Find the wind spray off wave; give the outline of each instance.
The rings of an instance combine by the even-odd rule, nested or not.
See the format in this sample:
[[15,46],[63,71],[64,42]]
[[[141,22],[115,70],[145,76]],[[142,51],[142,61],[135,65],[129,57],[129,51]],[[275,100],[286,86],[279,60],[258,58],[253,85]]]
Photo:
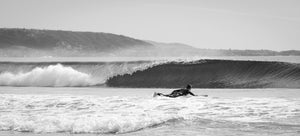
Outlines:
[[62,64],[58,64],[56,65],[51,65],[43,68],[39,67],[35,68],[31,71],[22,73],[22,72],[14,74],[14,73],[7,72],[0,74],[0,85],[11,86],[53,86],[57,87],[66,86],[89,86],[97,84],[97,80],[96,82],[91,75],[77,71],[70,67],[66,67],[61,65]]
[[46,62],[32,63],[4,62],[0,63],[0,86],[38,86],[61,87],[86,86],[104,85],[108,78],[118,75],[132,73],[136,71],[145,69],[154,65],[159,64],[159,62],[143,61],[138,61],[136,62],[80,62],[62,62],[58,63],[52,62]]

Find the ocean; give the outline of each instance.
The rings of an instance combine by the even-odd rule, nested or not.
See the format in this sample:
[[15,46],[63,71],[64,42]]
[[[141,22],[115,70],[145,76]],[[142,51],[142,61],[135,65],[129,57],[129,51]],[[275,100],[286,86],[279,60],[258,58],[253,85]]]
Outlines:
[[[237,135],[250,136],[260,135],[265,136],[296,136],[300,134],[300,71],[300,57],[290,56],[279,56],[275,57],[222,57],[214,58],[165,58],[161,59],[145,58],[140,59],[132,58],[114,58],[110,59],[100,58],[0,58],[0,135],[26,136],[37,135],[59,136],[72,135],[76,136],[115,135],[125,136],[170,135],[229,136]],[[200,95],[208,95],[208,97],[199,96],[195,97],[188,96],[176,98],[152,97],[153,92],[169,93],[176,88],[183,87],[190,82],[193,86],[192,93]]]

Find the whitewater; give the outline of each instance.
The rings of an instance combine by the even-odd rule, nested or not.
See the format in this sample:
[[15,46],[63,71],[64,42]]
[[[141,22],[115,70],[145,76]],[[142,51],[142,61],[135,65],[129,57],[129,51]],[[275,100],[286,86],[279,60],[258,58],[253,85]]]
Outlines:
[[109,135],[113,134],[122,135],[226,135],[271,135],[294,136],[299,135],[300,131],[300,94],[299,90],[289,89],[223,89],[216,90],[208,89],[194,89],[193,92],[197,94],[208,94],[210,97],[193,97],[169,98],[158,97],[152,99],[151,94],[155,91],[166,93],[170,91],[169,89],[139,89],[87,88],[47,88],[41,87],[37,88],[19,87],[21,88],[5,87],[0,90],[0,135],[16,135],[24,133],[35,135],[43,134],[54,135],[74,134],[79,135]]
[[70,62],[9,62],[4,62],[0,63],[0,86],[37,86],[60,87],[83,86],[88,86],[103,85],[109,78],[117,75],[128,74],[132,73],[136,71],[141,70],[163,63],[163,61],[132,61],[127,62]]
[[[29,135],[38,136],[42,135],[55,136],[73,135],[78,136],[119,135],[124,136],[163,135],[185,135],[216,136],[231,135],[254,136],[258,135],[267,136],[296,136],[300,134],[300,91],[298,87],[299,83],[299,57],[284,57],[279,59],[270,57],[265,60],[260,60],[253,58],[222,59],[216,58],[199,58],[190,60],[147,60],[105,61],[97,59],[91,61],[67,60],[40,61],[8,60],[0,62],[0,136],[12,135],[17,136]],[[183,97],[177,98],[151,97],[154,92],[168,93],[179,87],[183,87],[187,84],[186,79],[192,82],[193,87],[192,92],[199,95],[207,94],[209,97]],[[183,75],[194,75],[191,80]],[[229,78],[231,82],[223,82],[225,77]],[[165,83],[161,87],[157,82]],[[203,78],[207,79],[211,82],[203,81]],[[218,85],[218,87],[212,87],[208,85]],[[198,73],[192,74],[191,70]],[[210,78],[213,73],[215,78]],[[254,67],[249,67],[250,63]],[[203,88],[204,84],[208,86]]]

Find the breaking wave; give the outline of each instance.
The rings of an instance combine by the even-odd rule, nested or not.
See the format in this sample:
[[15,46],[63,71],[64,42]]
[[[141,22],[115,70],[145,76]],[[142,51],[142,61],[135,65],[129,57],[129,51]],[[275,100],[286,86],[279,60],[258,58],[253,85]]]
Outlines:
[[300,88],[300,64],[283,62],[257,61],[227,60],[205,60],[191,61],[139,61],[117,62],[32,62],[0,62],[0,86],[47,86],[52,87],[89,86],[98,86],[123,87],[170,88],[181,87],[188,83],[198,88]]
[[89,86],[97,84],[97,81],[94,80],[91,75],[77,71],[70,67],[65,67],[60,64],[56,64],[58,65],[51,65],[43,68],[39,67],[35,68],[29,72],[12,74],[14,73],[7,72],[0,74],[0,85],[9,86],[56,86],[54,87],[61,86]]
[[104,85],[107,79],[114,76],[121,74],[132,73],[138,70],[145,69],[154,65],[158,64],[160,62],[142,61],[135,62],[79,62],[63,62],[59,63],[51,62],[26,63],[20,62],[4,62],[0,63],[0,86],[25,86],[62,87],[83,86],[87,86]]
[[202,88],[300,88],[300,65],[298,64],[281,62],[255,61],[225,60],[198,60],[200,61],[184,62],[171,62],[159,65],[140,71],[135,72],[132,74],[118,75],[109,79],[107,82],[107,86],[120,87],[158,87],[167,88],[182,87],[188,83],[193,85],[193,87]]

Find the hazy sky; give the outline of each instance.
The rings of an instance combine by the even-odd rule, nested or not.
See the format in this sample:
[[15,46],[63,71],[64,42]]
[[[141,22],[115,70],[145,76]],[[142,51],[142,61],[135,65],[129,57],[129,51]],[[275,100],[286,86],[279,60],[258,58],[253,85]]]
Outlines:
[[179,42],[189,44],[193,46],[201,48],[224,49],[265,49],[280,50],[295,49],[300,50],[300,0],[0,0],[0,27],[13,28],[29,28],[82,31],[106,32],[125,35],[139,39],[159,41],[162,42]]

